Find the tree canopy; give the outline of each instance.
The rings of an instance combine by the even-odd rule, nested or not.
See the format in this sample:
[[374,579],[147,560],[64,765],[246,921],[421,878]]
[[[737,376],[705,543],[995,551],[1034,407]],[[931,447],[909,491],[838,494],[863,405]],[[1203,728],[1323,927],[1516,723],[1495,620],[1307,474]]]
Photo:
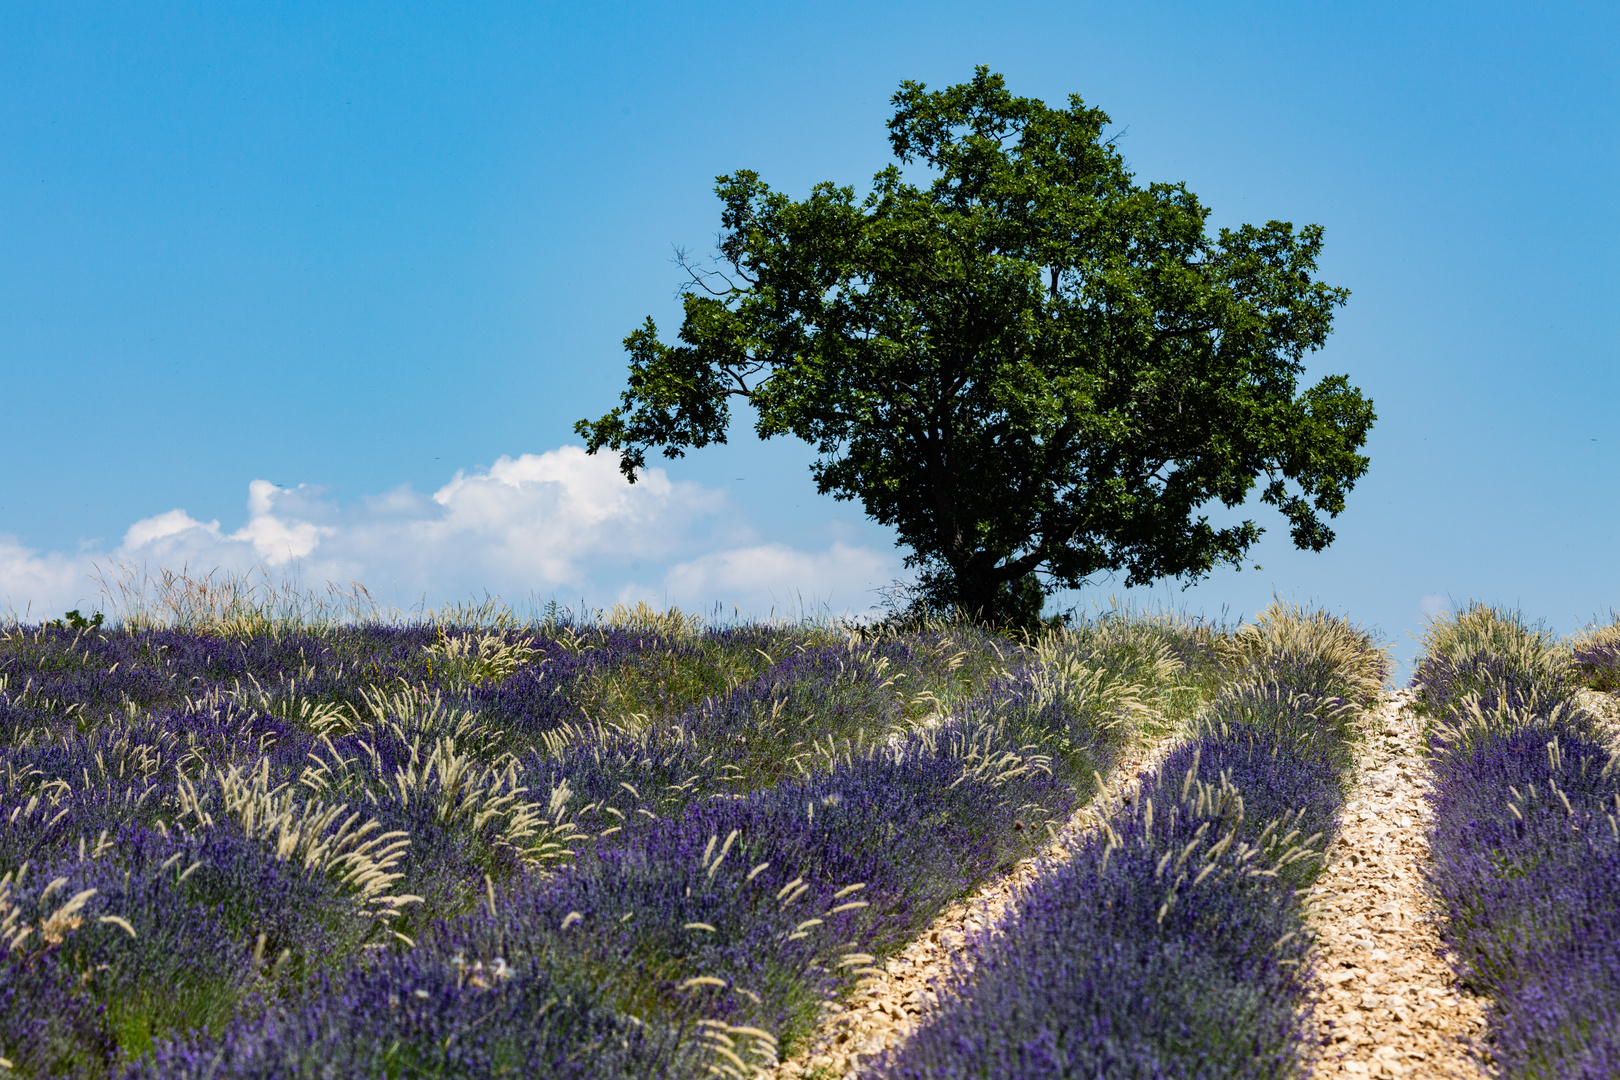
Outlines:
[[665,344],[651,317],[624,340],[631,366],[620,406],[600,419],[576,424],[590,451],[613,449],[631,482],[654,446],[669,458],[725,438],[734,397],[754,406],[758,436],[794,435],[817,449],[812,474],[820,492],[860,501],[869,516],[894,528],[931,599],[1000,618],[1028,597],[1122,570],[1131,586],[1170,576],[1193,581],[1223,562],[1238,565],[1263,531],[1253,520],[1215,528],[1201,508],[1242,505],[1255,489],[1287,519],[1295,545],[1319,552],[1369,460],[1359,453],[1375,417],[1371,402],[1339,374],[1298,391],[1304,355],[1322,347],[1348,291],[1314,280],[1323,230],[1279,221],[1209,232],[1208,211],[1183,184],[1138,184],[1105,130],[1110,118],[1072,94],[1067,110],[1009,94],[1001,77],[979,67],[971,81],[936,92],[909,80],[895,93],[888,137],[898,163],[876,174],[869,195],[824,182],[794,201],[745,169],[717,178],[722,227],[714,269],[681,256],[688,275],[678,344]]

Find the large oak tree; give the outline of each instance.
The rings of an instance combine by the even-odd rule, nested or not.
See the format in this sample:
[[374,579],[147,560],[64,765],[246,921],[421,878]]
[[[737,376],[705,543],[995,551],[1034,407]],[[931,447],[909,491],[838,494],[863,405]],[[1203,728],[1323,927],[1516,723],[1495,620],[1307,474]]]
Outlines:
[[732,398],[752,404],[761,438],[790,434],[817,447],[813,476],[821,492],[861,502],[869,516],[895,529],[933,599],[1004,619],[1021,591],[1077,586],[1098,573],[1123,571],[1132,585],[1170,576],[1193,581],[1221,563],[1238,564],[1263,531],[1254,521],[1214,528],[1202,508],[1241,506],[1255,489],[1288,520],[1296,546],[1321,551],[1334,537],[1322,518],[1336,516],[1369,460],[1359,454],[1375,416],[1371,402],[1339,375],[1298,391],[1304,355],[1322,346],[1348,293],[1314,279],[1323,230],[1276,221],[1208,232],[1207,211],[1183,184],[1138,185],[1104,130],[1110,118],[1071,95],[1067,110],[1008,94],[1001,77],[980,67],[971,81],[937,92],[907,81],[894,96],[889,138],[900,163],[877,174],[868,196],[824,182],[799,201],[773,191],[750,170],[717,178],[723,208],[718,270],[691,263],[678,344],[665,344],[651,318],[624,340],[632,362],[621,405],[599,420],[576,425],[591,450],[613,449],[632,482],[653,446],[669,457],[725,438]]

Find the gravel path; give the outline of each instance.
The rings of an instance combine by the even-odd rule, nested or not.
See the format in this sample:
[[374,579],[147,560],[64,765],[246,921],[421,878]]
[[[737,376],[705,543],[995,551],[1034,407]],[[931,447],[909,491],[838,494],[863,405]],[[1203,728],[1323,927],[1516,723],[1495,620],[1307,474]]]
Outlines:
[[1067,859],[1070,847],[1098,824],[1098,813],[1121,801],[1129,803],[1144,776],[1158,765],[1177,738],[1172,734],[1149,744],[1137,743],[1128,748],[1097,799],[1075,813],[1044,852],[1021,861],[1008,872],[993,879],[967,900],[952,906],[902,952],[887,961],[884,971],[867,977],[844,1003],[828,1003],[826,1017],[810,1049],[764,1076],[829,1080],[860,1077],[862,1059],[869,1059],[899,1045],[931,1016],[968,937],[988,928],[994,935],[1015,896],[1050,866]]
[[1431,815],[1423,796],[1429,779],[1419,720],[1409,709],[1413,690],[1398,690],[1364,717],[1367,741],[1356,780],[1349,796],[1339,837],[1329,850],[1330,863],[1309,896],[1311,922],[1317,935],[1319,983],[1313,998],[1325,1045],[1312,1076],[1479,1078],[1494,1075],[1479,1048],[1485,1029],[1485,1001],[1459,988],[1445,957],[1421,874],[1429,856],[1426,829]]
[[1613,694],[1587,689],[1577,691],[1577,701],[1595,716],[1607,733],[1611,746],[1616,752],[1620,752],[1620,699]]

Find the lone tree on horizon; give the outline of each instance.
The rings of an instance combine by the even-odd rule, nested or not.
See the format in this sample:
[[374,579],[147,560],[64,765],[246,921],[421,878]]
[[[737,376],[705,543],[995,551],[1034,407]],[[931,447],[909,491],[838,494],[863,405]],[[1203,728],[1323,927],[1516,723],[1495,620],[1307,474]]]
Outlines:
[[1319,514],[1335,517],[1370,462],[1358,453],[1375,418],[1371,402],[1339,375],[1297,393],[1305,353],[1321,348],[1349,291],[1313,280],[1323,230],[1275,221],[1206,233],[1207,211],[1182,183],[1139,186],[1103,130],[1110,118],[1072,94],[1064,111],[1008,94],[1001,77],[980,66],[971,81],[934,92],[907,80],[894,96],[889,141],[901,164],[924,163],[934,178],[919,188],[893,164],[877,174],[867,197],[826,182],[795,202],[745,169],[716,179],[723,208],[718,271],[690,262],[678,345],[664,344],[651,317],[624,340],[631,366],[620,406],[599,420],[575,424],[591,453],[611,448],[631,483],[652,446],[671,458],[725,438],[733,396],[754,405],[761,439],[788,433],[817,447],[812,473],[820,493],[860,500],[868,516],[895,529],[929,601],[1004,623],[1033,622],[1045,592],[1123,569],[1128,587],[1171,576],[1193,582],[1222,562],[1237,565],[1264,530],[1252,521],[1216,529],[1199,508],[1242,505],[1263,476],[1261,499],[1283,513],[1297,548],[1321,551],[1335,536]]

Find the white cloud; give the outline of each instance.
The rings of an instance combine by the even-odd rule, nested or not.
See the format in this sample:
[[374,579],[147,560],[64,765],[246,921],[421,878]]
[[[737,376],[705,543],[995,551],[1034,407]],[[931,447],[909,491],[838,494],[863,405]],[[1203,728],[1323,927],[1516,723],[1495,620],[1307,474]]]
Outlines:
[[222,539],[218,520],[206,524],[193,520],[183,509],[173,510],[138,521],[126,531],[122,547],[127,550],[149,549],[155,553],[178,544],[190,542],[215,543]]
[[663,580],[670,600],[683,606],[697,606],[712,598],[737,596],[770,597],[770,608],[753,610],[754,615],[812,612],[827,609],[835,612],[867,610],[878,601],[873,590],[889,584],[896,576],[895,560],[886,554],[836,541],[823,553],[806,552],[778,543],[715,552],[672,566]]
[[1422,614],[1429,617],[1434,617],[1450,612],[1450,603],[1447,597],[1440,595],[1427,595],[1420,598],[1419,609]]
[[22,545],[15,536],[0,535],[0,615],[11,613],[36,621],[49,615],[58,615],[70,609],[83,606],[85,597],[98,595],[95,586],[89,580],[90,558],[81,555],[69,556],[58,553],[42,554]]
[[305,582],[357,580],[390,603],[437,602],[490,592],[517,602],[533,594],[600,603],[626,599],[666,600],[693,609],[719,602],[759,614],[804,608],[859,612],[873,605],[873,590],[901,573],[895,554],[837,540],[819,552],[763,541],[724,493],[693,483],[671,481],[663,469],[649,469],[633,486],[624,480],[611,456],[589,456],[578,446],[566,446],[544,453],[501,458],[486,470],[461,470],[429,497],[404,486],[345,507],[324,499],[318,487],[281,488],[258,478],[249,483],[246,521],[232,532],[176,509],[136,521],[113,552],[70,555],[32,551],[13,538],[0,537],[0,603],[36,618],[76,606],[97,595],[93,569],[114,560],[198,573],[211,570],[298,569]]

